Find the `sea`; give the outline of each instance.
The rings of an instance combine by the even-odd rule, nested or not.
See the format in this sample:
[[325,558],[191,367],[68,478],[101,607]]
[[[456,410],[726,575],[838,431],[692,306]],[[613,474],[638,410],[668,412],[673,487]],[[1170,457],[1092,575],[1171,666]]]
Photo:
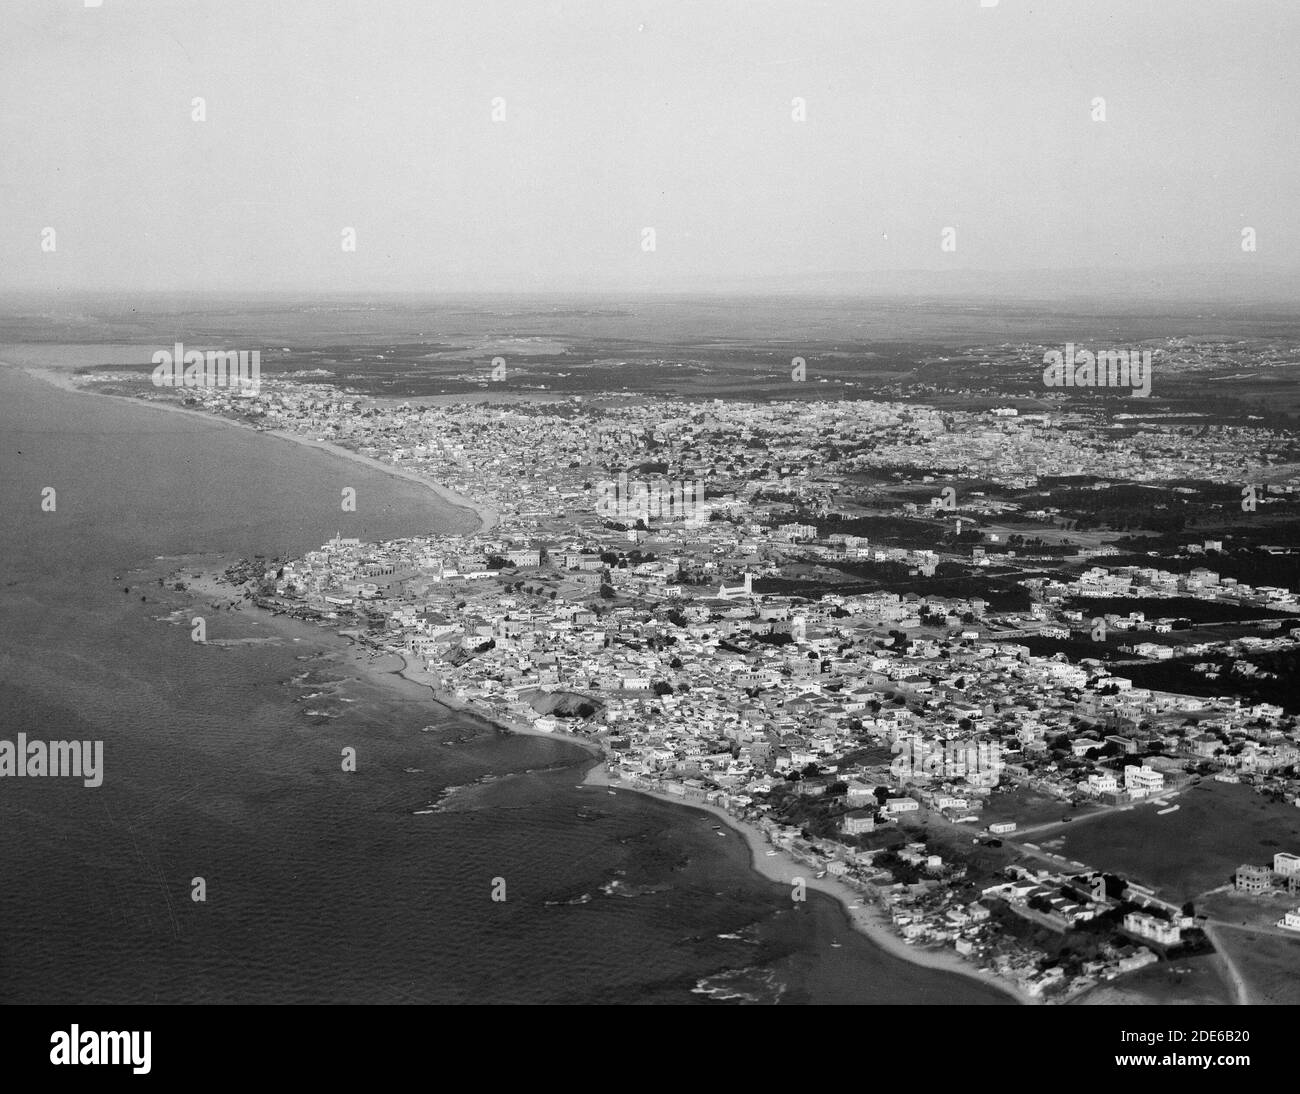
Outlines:
[[[67,778],[0,778],[0,1003],[39,1003],[914,1004],[1007,1003],[1007,996],[984,983],[900,961],[852,930],[839,903],[814,891],[803,904],[750,869],[747,845],[705,813],[631,794],[579,787],[592,756],[564,740],[506,734],[475,716],[446,710],[415,684],[376,682],[360,671],[347,640],[308,624],[278,625],[258,612],[173,587],[176,573],[226,560],[304,553],[336,534],[370,539],[466,530],[466,516],[417,485],[318,450],[203,417],[59,389],[12,368],[0,368],[0,739],[103,741],[103,785]],[[194,617],[204,618],[208,643],[191,641]],[[339,504],[345,486],[357,490],[355,514]]]

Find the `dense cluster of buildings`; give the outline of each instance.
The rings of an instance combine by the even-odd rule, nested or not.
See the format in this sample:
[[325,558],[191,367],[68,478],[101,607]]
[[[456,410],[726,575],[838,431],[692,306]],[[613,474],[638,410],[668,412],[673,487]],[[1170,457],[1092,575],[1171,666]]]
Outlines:
[[[992,612],[984,599],[876,591],[800,596],[758,594],[754,583],[821,554],[911,565],[924,577],[942,559],[935,549],[882,547],[859,535],[821,535],[776,503],[751,504],[757,485],[778,491],[805,510],[827,505],[839,487],[821,466],[826,448],[838,450],[840,467],[941,466],[1011,482],[1088,466],[1087,423],[1047,421],[1044,415],[960,414],[883,403],[690,405],[664,400],[619,407],[618,427],[572,400],[565,407],[371,405],[332,390],[265,383],[257,396],[239,395],[241,413],[419,471],[498,510],[499,525],[471,536],[427,535],[374,544],[339,538],[267,575],[261,591],[279,607],[307,611],[357,627],[374,648],[400,653],[453,696],[501,722],[597,737],[611,775],[638,787],[714,804],[763,829],[773,844],[880,900],[905,938],[945,943],[1036,994],[1113,975],[1155,959],[1150,947],[1175,947],[1190,924],[1152,898],[1106,897],[1079,875],[1017,873],[963,896],[964,865],[913,841],[882,854],[888,834],[916,815],[979,840],[1016,831],[996,801],[1016,789],[1070,806],[1123,807],[1186,786],[1193,764],[1240,774],[1283,771],[1300,759],[1295,723],[1280,707],[1137,688],[1097,660],[1034,655],[1023,638],[1070,634],[1093,621],[1067,602],[1092,596],[1194,596],[1300,610],[1291,590],[1242,586],[1205,568],[1179,576],[1149,567],[1090,567],[1072,581],[1027,577],[1032,606],[1023,612]],[[1003,930],[991,905],[1059,930],[1114,912],[1115,936],[1081,967],[1067,971]],[[710,485],[646,519],[617,520],[594,504],[601,486],[628,473]],[[1210,476],[1230,458],[1211,430],[1193,444],[1132,452],[1140,477]],[[538,712],[536,697],[545,692],[573,693],[587,701],[585,718]],[[1115,630],[1155,629],[1140,612],[1104,617]],[[219,408],[235,397],[215,390],[194,395]],[[818,818],[819,832],[789,821],[801,811]]]

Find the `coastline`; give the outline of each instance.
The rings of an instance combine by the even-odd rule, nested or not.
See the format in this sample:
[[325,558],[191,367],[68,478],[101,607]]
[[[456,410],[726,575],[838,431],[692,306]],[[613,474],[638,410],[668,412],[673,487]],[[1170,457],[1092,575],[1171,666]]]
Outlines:
[[500,731],[522,736],[534,736],[563,741],[575,745],[604,762],[604,750],[598,743],[587,738],[561,731],[552,732],[540,730],[520,720],[506,717],[494,711],[482,709],[472,702],[460,700],[440,688],[440,681],[435,682],[426,671],[412,665],[408,656],[404,654],[390,654],[402,660],[402,668],[385,670],[374,667],[375,671],[390,676],[398,676],[412,683],[429,688],[435,703],[449,710],[472,715],[481,719]]
[[886,953],[915,965],[967,978],[998,989],[1022,1005],[1042,1005],[1042,1000],[1031,996],[999,977],[967,962],[953,951],[921,948],[908,944],[892,930],[883,913],[865,894],[830,876],[815,878],[809,866],[800,863],[786,852],[769,844],[757,829],[718,806],[641,788],[609,778],[602,761],[587,772],[583,785],[640,794],[668,804],[702,811],[713,815],[745,841],[750,851],[750,868],[762,878],[789,886],[796,877],[803,878],[807,887],[835,898],[841,905],[853,928]]
[[[496,731],[512,735],[541,737],[570,743],[603,762],[605,752],[595,740],[560,730],[545,731],[456,697],[442,689],[439,680],[413,663],[409,655],[391,651],[371,651],[344,632],[347,628],[324,627],[291,617],[276,615],[252,603],[241,603],[240,612],[255,625],[266,625],[281,637],[262,641],[320,641],[324,634],[347,642],[339,647],[348,668],[385,688],[426,690],[434,704],[449,711],[471,715],[490,725]],[[239,602],[238,587],[227,584],[209,563],[195,563],[199,577],[195,578],[191,567],[182,566],[187,595],[197,602]]]
[[488,532],[499,523],[500,517],[496,509],[452,490],[448,487],[414,471],[367,456],[330,441],[314,438],[285,429],[260,429],[251,424],[165,400],[155,400],[96,391],[76,382],[72,373],[48,366],[30,365],[0,360],[0,367],[14,368],[34,378],[70,393],[96,397],[125,400],[131,404],[194,416],[204,420],[247,430],[284,441],[324,451],[339,457],[417,484],[428,490],[448,507],[471,513],[480,526],[472,532]]
[[[1041,1003],[1009,983],[962,960],[955,952],[920,948],[906,943],[894,933],[880,909],[867,897],[835,878],[810,876],[814,871],[779,849],[771,848],[758,830],[716,806],[612,781],[606,773],[605,752],[597,741],[562,731],[548,732],[453,696],[440,688],[441,681],[411,663],[409,657],[396,653],[371,653],[352,638],[348,660],[354,669],[387,687],[419,686],[427,689],[437,707],[473,715],[500,732],[563,740],[585,751],[596,761],[586,772],[583,785],[636,792],[670,804],[709,812],[745,840],[750,850],[750,869],[765,879],[788,886],[794,877],[803,877],[807,886],[839,900],[853,928],[886,953],[914,965],[965,977],[994,987],[1023,1004]],[[485,532],[498,523],[499,513],[414,472],[353,451],[333,443],[284,430],[259,429],[250,424],[166,401],[109,395],[76,383],[71,373],[55,368],[0,361],[0,366],[18,369],[44,382],[72,393],[122,399],[174,413],[186,413],[328,452],[421,485],[450,507],[470,511]],[[223,584],[217,574],[207,570],[202,581],[189,580],[193,595],[217,599],[235,599],[237,587]],[[256,619],[272,618],[271,613],[248,603],[241,609]],[[383,665],[389,656],[401,661],[400,669]],[[327,628],[334,637],[349,637],[332,628]]]
[[[283,429],[259,430],[250,425],[221,418],[220,420],[264,434],[312,448],[319,449],[425,487],[450,507],[471,512],[479,522],[480,527],[474,531],[481,533],[491,531],[499,522],[499,513],[494,508],[478,502],[414,471],[367,456],[330,441],[308,437]],[[215,414],[205,416],[216,419]],[[175,407],[180,411],[187,408]]]
[[[750,852],[750,869],[767,880],[788,886],[795,877],[803,877],[807,886],[838,900],[853,928],[887,954],[915,965],[971,979],[998,989],[1020,1004],[1039,1005],[1043,1000],[1030,996],[1006,981],[967,962],[953,951],[918,947],[907,943],[893,931],[881,910],[868,897],[833,877],[814,878],[812,870],[781,850],[771,846],[757,829],[716,806],[634,786],[611,779],[607,772],[605,751],[596,740],[558,730],[551,732],[539,730],[518,719],[512,719],[455,697],[440,687],[441,681],[412,663],[407,655],[389,652],[371,654],[352,638],[348,659],[353,669],[388,688],[414,685],[427,690],[434,704],[447,710],[468,714],[507,734],[542,737],[567,742],[585,751],[594,761],[584,775],[582,786],[642,794],[667,804],[708,812],[745,840]],[[234,587],[221,585],[209,571],[201,581],[192,582],[191,590],[206,597],[230,595]],[[245,610],[257,616],[270,615],[263,609],[249,604]]]

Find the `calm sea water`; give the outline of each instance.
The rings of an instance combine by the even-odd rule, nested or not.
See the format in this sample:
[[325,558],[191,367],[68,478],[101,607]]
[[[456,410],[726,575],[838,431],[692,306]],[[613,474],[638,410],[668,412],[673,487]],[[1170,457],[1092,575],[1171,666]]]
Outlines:
[[[104,740],[104,785],[93,790],[72,779],[0,779],[0,1002],[276,1002],[711,1003],[724,1002],[1004,1003],[1003,995],[966,979],[916,968],[882,953],[851,930],[838,904],[818,894],[793,907],[786,888],[756,877],[738,837],[717,838],[708,815],[631,795],[575,788],[590,759],[571,743],[500,735],[479,720],[439,710],[419,688],[384,689],[357,675],[344,642],[324,632],[223,647],[213,640],[275,637],[249,613],[221,612],[157,585],[186,555],[304,552],[336,533],[374,538],[460,528],[463,519],[416,486],[303,447],[199,418],[64,392],[0,367],[0,635],[0,738]],[[189,641],[190,614],[207,617],[209,646]],[[418,814],[451,787],[466,787],[445,811]],[[358,513],[340,512],[342,487],[357,488]],[[341,748],[356,748],[357,772],[341,771]],[[43,488],[56,489],[56,512],[41,512]],[[493,878],[505,878],[507,900],[491,901]],[[191,900],[194,878],[204,879],[206,901]]]

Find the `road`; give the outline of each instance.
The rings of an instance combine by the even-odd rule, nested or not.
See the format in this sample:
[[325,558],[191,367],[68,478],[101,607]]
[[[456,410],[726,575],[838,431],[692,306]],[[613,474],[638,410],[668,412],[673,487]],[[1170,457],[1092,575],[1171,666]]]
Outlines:
[[1251,1005],[1247,982],[1218,936],[1218,928],[1232,928],[1232,925],[1219,921],[1207,920],[1203,924],[1204,933],[1220,957],[1233,989],[1237,1005]]
[[1015,843],[1023,842],[1024,837],[1049,832],[1055,829],[1064,829],[1067,823],[1075,825],[1110,816],[1144,806],[1153,805],[1163,802],[1160,808],[1164,808],[1169,804],[1182,792],[1182,788],[1162,793],[1155,797],[1124,805],[1104,806],[1093,811],[1073,816],[1070,822],[1047,822],[1028,828],[1018,829],[1015,834]]

